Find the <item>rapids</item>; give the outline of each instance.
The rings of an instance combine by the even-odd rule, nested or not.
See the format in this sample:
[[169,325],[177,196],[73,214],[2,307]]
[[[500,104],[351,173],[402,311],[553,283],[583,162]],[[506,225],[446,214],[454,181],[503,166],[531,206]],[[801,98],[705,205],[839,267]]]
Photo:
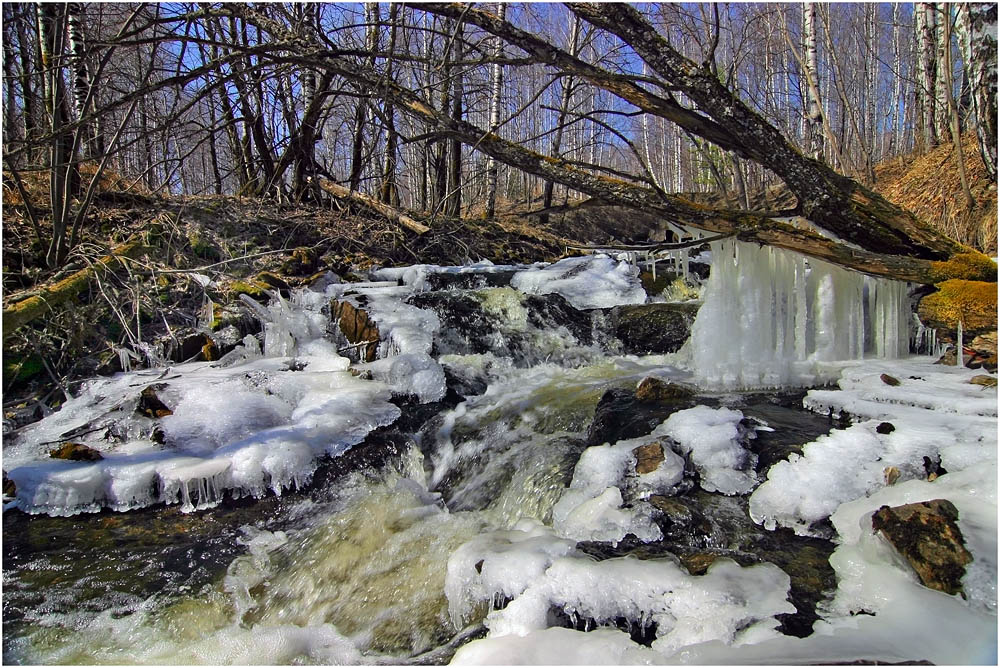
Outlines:
[[[633,662],[906,659],[989,661],[996,639],[996,436],[996,397],[967,384],[966,369],[931,368],[926,358],[908,358],[912,326],[906,286],[860,277],[834,267],[734,242],[718,242],[698,258],[677,253],[671,267],[703,301],[686,344],[675,353],[625,354],[616,327],[621,307],[666,300],[646,293],[628,259],[598,255],[533,266],[412,267],[375,271],[364,284],[335,278],[253,308],[264,328],[218,362],[139,370],[89,382],[52,417],[5,435],[3,467],[17,491],[4,505],[3,654],[5,663],[228,664],[342,664],[544,661]],[[946,494],[958,506],[974,563],[966,577],[966,597],[927,597],[883,544],[856,528],[866,512],[925,494]],[[378,328],[377,357],[368,363],[330,318],[332,301],[363,310]],[[927,622],[892,603],[897,599],[954,620],[957,646],[942,650],[925,641]],[[69,439],[102,452],[97,462],[52,461],[47,450]],[[636,397],[636,386],[653,378],[680,389],[675,396],[653,400]],[[949,471],[929,489],[917,466],[923,456],[937,458]],[[900,389],[873,385],[882,371],[912,378]],[[878,475],[890,463],[904,472],[898,487],[887,487]],[[893,438],[874,436],[874,424],[888,418],[898,423]],[[149,392],[170,410],[159,418],[143,408]],[[706,285],[686,271],[714,258]],[[663,453],[640,471],[637,447]],[[832,419],[845,411],[856,417],[851,427]],[[839,380],[840,386],[790,392]],[[832,446],[856,453],[838,459]]]

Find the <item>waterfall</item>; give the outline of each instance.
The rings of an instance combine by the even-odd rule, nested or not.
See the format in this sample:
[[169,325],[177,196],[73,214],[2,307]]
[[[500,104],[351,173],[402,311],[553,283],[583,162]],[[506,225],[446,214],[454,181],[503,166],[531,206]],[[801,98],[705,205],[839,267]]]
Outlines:
[[831,380],[837,371],[836,362],[875,358],[898,358],[909,353],[909,309],[906,283],[871,277],[791,252],[732,240],[711,243],[713,267],[704,295],[704,303],[692,328],[690,344],[691,366],[702,385],[724,389],[743,389],[815,384]]

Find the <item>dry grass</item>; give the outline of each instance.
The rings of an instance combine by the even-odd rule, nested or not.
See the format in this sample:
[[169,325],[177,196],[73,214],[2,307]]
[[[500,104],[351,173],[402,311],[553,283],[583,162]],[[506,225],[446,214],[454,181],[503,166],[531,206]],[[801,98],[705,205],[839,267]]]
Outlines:
[[967,207],[963,193],[953,144],[949,142],[921,156],[905,156],[876,166],[876,190],[891,201],[911,211],[919,218],[935,226],[951,237],[992,256],[997,254],[997,183],[988,178],[980,156],[977,141],[973,134],[964,136],[962,146],[968,178],[975,205],[971,210]]

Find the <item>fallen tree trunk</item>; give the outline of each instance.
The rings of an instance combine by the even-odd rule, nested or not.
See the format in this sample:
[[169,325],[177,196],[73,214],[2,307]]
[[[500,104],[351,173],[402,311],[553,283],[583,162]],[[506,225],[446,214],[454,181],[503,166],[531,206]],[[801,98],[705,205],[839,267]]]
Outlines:
[[318,179],[321,189],[340,199],[345,199],[356,203],[365,208],[375,212],[419,235],[427,232],[431,229],[390,205],[380,202],[358,192],[352,191],[329,180],[320,178]]
[[244,5],[227,5],[215,11],[236,13],[274,36],[270,50],[261,56],[277,63],[292,63],[334,73],[363,90],[375,90],[399,110],[425,123],[437,137],[456,139],[514,168],[562,184],[604,202],[655,213],[674,223],[794,251],[872,275],[922,283],[936,283],[949,278],[996,281],[996,265],[986,257],[946,237],[872,191],[798,152],[779,132],[751,110],[709,72],[672,50],[636,10],[623,4],[570,6],[592,24],[622,37],[666,81],[660,81],[662,90],[684,92],[699,108],[685,109],[670,97],[657,97],[623,76],[594,67],[488,13],[464,5],[432,3],[413,7],[475,24],[547,63],[610,91],[643,110],[670,119],[686,129],[765,166],[783,178],[798,200],[798,211],[816,230],[760,213],[713,208],[630,181],[604,176],[575,166],[559,158],[540,154],[462,120],[447,116],[419,94],[386,79],[376,71],[323,46],[316,40],[289,33],[284,26]]
[[16,302],[3,310],[2,318],[3,338],[5,339],[21,327],[33,321],[59,306],[73,299],[81,292],[90,286],[92,280],[117,269],[122,265],[123,258],[138,258],[148,250],[139,240],[118,247],[108,255],[91,265],[50,286],[43,287],[39,293]]

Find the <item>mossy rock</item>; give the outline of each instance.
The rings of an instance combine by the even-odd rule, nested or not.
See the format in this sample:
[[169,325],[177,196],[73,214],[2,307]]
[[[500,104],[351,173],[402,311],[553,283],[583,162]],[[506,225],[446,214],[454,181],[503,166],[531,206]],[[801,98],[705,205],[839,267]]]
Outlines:
[[918,315],[925,326],[955,331],[961,319],[966,334],[977,334],[995,330],[997,326],[997,283],[991,282],[951,279],[937,285],[938,291],[923,298],[918,306]]
[[989,257],[981,253],[971,252],[973,253],[960,253],[953,256],[946,261],[932,263],[931,273],[935,282],[947,281],[953,279],[959,279],[969,281],[976,281],[997,282],[997,264]]
[[281,265],[280,270],[281,274],[289,276],[303,276],[315,274],[318,267],[318,259],[317,254],[314,249],[304,247],[300,247],[293,250],[290,257]]

